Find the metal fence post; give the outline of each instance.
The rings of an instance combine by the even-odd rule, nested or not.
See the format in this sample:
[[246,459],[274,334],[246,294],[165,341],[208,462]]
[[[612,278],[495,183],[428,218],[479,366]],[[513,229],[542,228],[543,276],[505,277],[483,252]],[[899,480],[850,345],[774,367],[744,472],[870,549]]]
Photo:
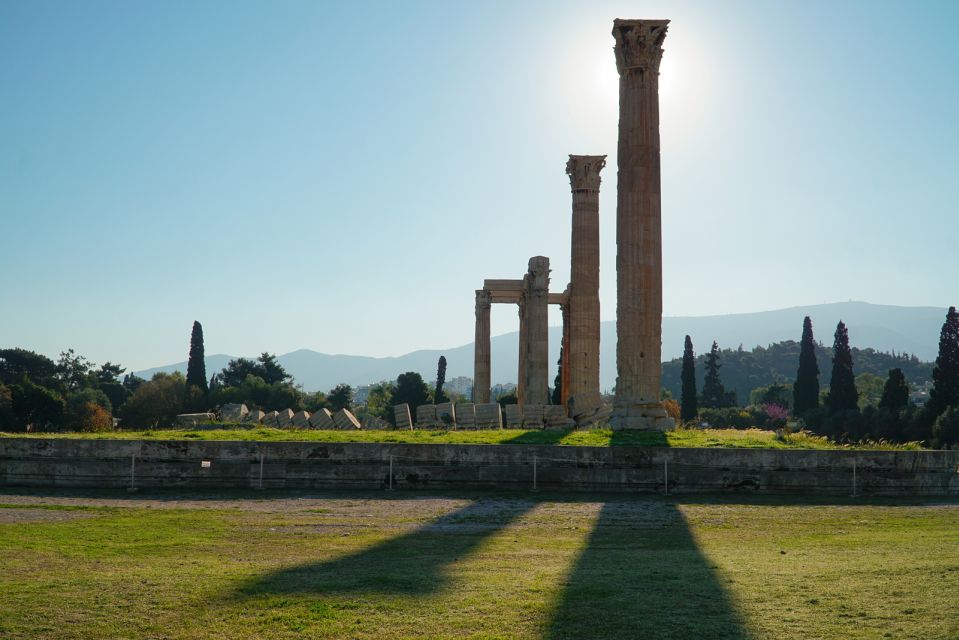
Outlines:
[[127,490],[134,493],[137,489],[135,485],[135,466],[136,454],[132,454],[131,457],[130,485]]
[[533,486],[532,491],[538,491],[537,482],[537,457],[535,453],[533,456]]
[[393,489],[393,460],[394,456],[391,454],[389,458],[389,472],[388,489],[392,491]]
[[263,491],[264,485],[264,455],[261,451],[260,455],[259,468],[259,489]]
[[852,489],[852,496],[856,498],[857,490],[857,457],[855,454],[853,457]]

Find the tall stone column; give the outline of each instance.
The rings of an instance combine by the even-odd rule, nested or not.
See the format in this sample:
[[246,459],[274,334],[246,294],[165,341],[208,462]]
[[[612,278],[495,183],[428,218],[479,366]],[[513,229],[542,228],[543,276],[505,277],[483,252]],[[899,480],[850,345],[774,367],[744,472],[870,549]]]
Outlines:
[[527,274],[525,295],[527,327],[527,350],[525,404],[548,404],[549,369],[548,332],[549,257],[536,256],[529,259],[529,269]]
[[473,399],[474,403],[490,403],[491,375],[490,314],[492,297],[488,290],[476,290],[476,322],[475,326]]
[[560,404],[566,408],[570,396],[571,374],[570,356],[571,348],[571,315],[569,301],[561,306],[563,322],[562,344],[560,368]]
[[582,156],[570,155],[566,168],[572,192],[571,278],[568,307],[569,321],[569,337],[566,352],[569,364],[567,396],[584,398],[591,396],[590,404],[599,403],[600,333],[599,270],[600,266],[599,207],[600,172],[606,164],[605,156]]
[[524,296],[518,303],[519,329],[518,360],[518,371],[516,395],[517,395],[517,403],[521,405],[525,404],[525,394],[527,378],[527,358],[528,350],[527,313],[526,315],[527,307]]
[[665,429],[672,425],[660,402],[662,303],[661,189],[658,78],[668,20],[626,20],[616,19],[613,28],[616,64],[620,76],[617,211],[617,385],[611,421],[612,428]]

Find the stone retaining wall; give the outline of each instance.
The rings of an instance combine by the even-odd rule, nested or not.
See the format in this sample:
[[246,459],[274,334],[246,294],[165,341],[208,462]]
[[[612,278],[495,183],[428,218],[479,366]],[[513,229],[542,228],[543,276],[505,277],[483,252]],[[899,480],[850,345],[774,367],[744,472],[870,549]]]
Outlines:
[[959,496],[959,451],[852,451],[615,447],[570,447],[535,445],[436,445],[357,443],[94,440],[11,438],[0,440],[0,486],[83,487],[279,488],[474,487],[533,489],[555,489],[685,493],[737,491],[837,495]]

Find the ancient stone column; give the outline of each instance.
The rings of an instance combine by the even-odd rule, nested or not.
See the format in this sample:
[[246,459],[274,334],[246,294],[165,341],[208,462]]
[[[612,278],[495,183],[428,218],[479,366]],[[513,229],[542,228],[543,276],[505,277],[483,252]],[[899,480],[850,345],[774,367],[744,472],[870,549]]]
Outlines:
[[526,306],[526,325],[527,341],[525,404],[548,404],[549,369],[548,332],[549,258],[542,256],[530,257],[528,273],[525,279],[526,287],[524,294]]
[[[518,371],[516,395],[517,395],[517,403],[521,405],[525,404],[525,394],[527,378],[527,362],[528,346],[527,342],[528,338],[527,325],[527,306],[524,296],[518,303],[519,329],[518,360]],[[524,277],[524,288],[526,279]]]
[[474,353],[474,365],[473,398],[474,403],[486,403],[490,402],[491,374],[490,314],[491,306],[491,295],[489,291],[482,289],[476,291],[476,315]]
[[571,323],[570,304],[567,302],[561,306],[563,322],[562,347],[560,369],[560,404],[565,408],[570,397],[571,373],[570,357],[571,347]]
[[599,401],[600,339],[599,260],[599,206],[600,172],[605,165],[605,156],[580,156],[570,155],[566,168],[572,192],[571,278],[568,307],[569,319],[569,340],[566,352],[569,364],[569,384],[566,395],[584,397],[589,394]]
[[660,402],[662,309],[661,191],[658,78],[668,20],[626,20],[616,19],[613,28],[615,58],[620,77],[617,208],[617,378],[615,400],[610,424],[614,428],[665,429],[671,425]]

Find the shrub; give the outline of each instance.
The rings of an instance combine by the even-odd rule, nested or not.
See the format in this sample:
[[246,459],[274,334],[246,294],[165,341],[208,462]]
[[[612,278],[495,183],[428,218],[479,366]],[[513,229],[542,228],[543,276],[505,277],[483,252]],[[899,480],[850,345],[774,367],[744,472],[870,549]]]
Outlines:
[[721,409],[709,408],[700,409],[699,416],[700,423],[704,426],[715,428],[723,428],[746,429],[754,427],[756,421],[754,416],[748,411],[744,409],[734,407]]
[[93,402],[86,402],[75,412],[73,426],[80,431],[87,432],[101,432],[113,430],[113,419],[109,412],[99,405]]
[[959,406],[950,406],[937,418],[932,428],[933,440],[933,445],[938,448],[952,448],[959,444]]
[[669,398],[663,401],[663,405],[667,415],[671,418],[678,424],[681,422],[681,408],[679,403],[675,399]]

